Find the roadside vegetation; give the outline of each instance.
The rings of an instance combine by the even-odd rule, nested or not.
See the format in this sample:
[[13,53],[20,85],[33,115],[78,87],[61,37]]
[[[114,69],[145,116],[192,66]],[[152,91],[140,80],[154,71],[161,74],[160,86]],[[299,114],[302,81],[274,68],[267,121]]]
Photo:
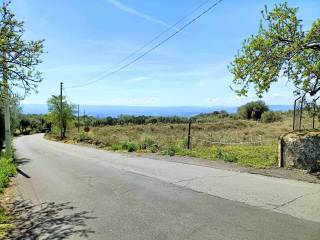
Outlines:
[[[260,101],[256,101],[240,106],[236,114],[230,114],[225,111],[217,111],[210,113],[201,114],[188,118],[174,116],[174,117],[133,116],[123,115],[116,118],[109,117],[97,119],[93,117],[85,116],[80,117],[79,122],[80,127],[78,133],[78,123],[76,118],[72,118],[64,142],[89,144],[105,150],[147,153],[155,153],[173,156],[173,155],[196,157],[211,160],[220,160],[246,166],[258,168],[266,168],[276,166],[277,162],[277,145],[279,136],[291,130],[292,126],[292,112],[271,112],[264,102]],[[47,135],[48,138],[60,140],[59,124]],[[188,150],[188,129],[189,121],[191,121],[191,130],[190,147]]]
[[[0,157],[0,193],[1,195],[4,191],[4,190],[8,185],[10,181],[10,178],[16,175],[16,166],[15,162],[12,158]],[[11,218],[7,211],[1,205],[0,208],[0,239],[5,239],[5,236],[7,231],[11,226]]]

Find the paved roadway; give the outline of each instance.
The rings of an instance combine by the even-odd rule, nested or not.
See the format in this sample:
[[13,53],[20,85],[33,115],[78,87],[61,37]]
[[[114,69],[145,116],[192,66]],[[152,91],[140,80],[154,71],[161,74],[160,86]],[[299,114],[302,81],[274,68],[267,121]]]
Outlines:
[[205,167],[140,157],[136,157],[125,154],[103,151],[91,148],[59,143],[46,140],[41,134],[16,138],[15,143],[20,163],[20,173],[17,179],[17,199],[14,205],[17,229],[10,236],[15,239],[111,239],[146,240],[159,239],[232,240],[283,239],[296,240],[320,240],[320,185]]

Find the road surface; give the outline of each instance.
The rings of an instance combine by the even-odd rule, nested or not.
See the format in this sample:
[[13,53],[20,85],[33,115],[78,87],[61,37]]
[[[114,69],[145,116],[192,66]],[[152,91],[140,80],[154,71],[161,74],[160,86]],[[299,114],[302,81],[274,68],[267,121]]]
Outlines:
[[17,229],[10,234],[13,239],[118,239],[142,240],[161,239],[229,240],[233,239],[240,240],[275,239],[320,240],[320,185],[295,181],[179,163],[140,157],[54,142],[43,139],[43,134],[15,138],[15,145],[20,163],[16,189],[17,199],[14,205]]

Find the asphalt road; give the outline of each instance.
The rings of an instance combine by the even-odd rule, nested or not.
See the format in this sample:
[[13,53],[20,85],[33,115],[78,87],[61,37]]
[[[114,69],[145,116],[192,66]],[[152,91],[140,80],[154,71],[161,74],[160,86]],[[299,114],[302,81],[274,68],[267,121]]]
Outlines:
[[20,173],[17,179],[17,199],[14,204],[15,221],[17,228],[11,234],[12,239],[119,239],[142,240],[161,239],[232,240],[282,239],[295,240],[308,239],[320,240],[320,185],[237,172],[127,155],[49,141],[42,138],[42,134],[15,138],[15,144],[20,163]]

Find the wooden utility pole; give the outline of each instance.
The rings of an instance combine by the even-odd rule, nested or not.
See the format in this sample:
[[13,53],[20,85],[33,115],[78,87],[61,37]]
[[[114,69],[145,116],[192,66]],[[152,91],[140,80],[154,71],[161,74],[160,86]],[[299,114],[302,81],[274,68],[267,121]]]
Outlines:
[[78,122],[78,134],[80,131],[80,114],[79,103],[78,105],[78,110],[77,114],[78,114],[77,118]]
[[63,88],[63,84],[61,81],[60,86],[60,136],[61,140],[64,138],[63,133],[63,90],[62,92]]
[[191,145],[190,147],[191,143],[191,126],[192,122],[190,119],[188,126],[188,138],[187,145],[187,149],[190,149]]

